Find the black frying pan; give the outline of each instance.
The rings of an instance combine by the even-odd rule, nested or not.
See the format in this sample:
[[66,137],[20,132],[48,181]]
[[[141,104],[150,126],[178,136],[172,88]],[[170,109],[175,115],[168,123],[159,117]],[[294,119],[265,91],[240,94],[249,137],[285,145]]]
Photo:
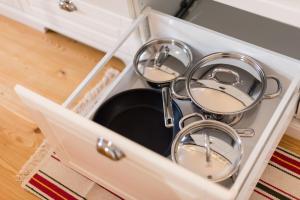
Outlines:
[[159,90],[149,89],[132,89],[115,95],[102,104],[97,111],[93,119],[96,122],[120,134],[125,137],[130,139],[164,156],[170,156],[170,150],[173,138],[179,130],[178,122],[182,117],[182,113],[178,105],[173,100],[172,104],[174,115],[174,127],[170,128],[166,128],[164,124],[164,115],[162,99],[162,95]]

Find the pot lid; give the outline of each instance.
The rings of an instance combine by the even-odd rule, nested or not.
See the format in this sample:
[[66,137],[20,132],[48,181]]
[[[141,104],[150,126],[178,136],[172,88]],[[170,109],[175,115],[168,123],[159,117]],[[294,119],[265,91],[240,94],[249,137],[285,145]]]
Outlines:
[[173,39],[155,39],[148,42],[141,47],[137,52],[134,59],[134,63],[136,72],[143,77],[148,81],[154,83],[166,83],[171,81],[178,77],[178,76],[183,75],[191,64],[192,60],[192,54],[190,48],[184,43],[180,41]]
[[241,113],[253,107],[263,96],[265,89],[265,75],[262,69],[255,60],[247,56],[235,53],[214,53],[203,58],[196,64],[188,75],[186,83],[187,90],[193,102],[206,111],[217,114],[228,115]]
[[215,182],[222,181],[230,177],[237,172],[242,156],[242,150],[241,141],[234,130],[229,126],[217,121],[211,120],[204,120],[192,123],[187,126],[178,133],[172,144],[172,160],[195,173]]

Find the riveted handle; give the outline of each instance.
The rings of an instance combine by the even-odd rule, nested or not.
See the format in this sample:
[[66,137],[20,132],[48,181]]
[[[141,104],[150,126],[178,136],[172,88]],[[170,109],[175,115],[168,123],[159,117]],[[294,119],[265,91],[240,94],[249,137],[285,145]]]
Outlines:
[[273,76],[269,75],[271,76],[267,76],[266,78],[268,81],[268,79],[270,80],[271,79],[275,81],[276,83],[277,89],[272,93],[265,93],[263,97],[265,99],[271,99],[276,97],[280,95],[282,91],[282,85],[280,81],[277,77]]
[[180,130],[184,128],[185,125],[184,124],[185,121],[191,118],[197,118],[201,120],[205,120],[206,119],[202,114],[198,113],[192,113],[187,115],[186,115],[180,119],[179,124],[179,126]]
[[110,159],[114,161],[117,161],[125,157],[125,155],[119,148],[114,145],[113,144],[112,142],[107,140],[103,138],[99,138],[97,141],[96,148],[99,153]]
[[251,137],[255,136],[255,132],[254,129],[250,128],[246,128],[244,129],[235,129],[236,131],[239,135],[239,136],[244,137]]
[[77,9],[77,8],[74,3],[70,0],[59,0],[59,7],[64,10],[70,12],[76,11]]
[[177,93],[175,88],[177,83],[181,81],[185,81],[184,82],[186,81],[186,77],[178,77],[172,81],[170,86],[172,95],[174,97],[177,99],[182,100],[190,100],[190,97],[188,96],[181,95]]

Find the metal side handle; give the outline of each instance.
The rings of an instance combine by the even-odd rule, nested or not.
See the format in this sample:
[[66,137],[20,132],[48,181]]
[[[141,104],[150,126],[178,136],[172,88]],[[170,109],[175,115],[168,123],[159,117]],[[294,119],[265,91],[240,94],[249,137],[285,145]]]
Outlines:
[[240,129],[235,129],[236,131],[239,135],[239,136],[244,137],[251,137],[255,136],[255,132],[254,129],[250,128],[243,128],[245,129],[238,128]]
[[98,152],[103,155],[112,160],[115,161],[121,160],[125,155],[119,148],[114,145],[113,144],[112,142],[107,140],[103,138],[99,138],[97,141],[96,147],[97,151]]

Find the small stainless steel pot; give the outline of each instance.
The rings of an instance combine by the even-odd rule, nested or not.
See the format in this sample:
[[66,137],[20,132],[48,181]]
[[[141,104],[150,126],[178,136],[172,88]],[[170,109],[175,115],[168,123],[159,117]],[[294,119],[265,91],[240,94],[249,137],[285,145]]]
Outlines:
[[184,75],[187,70],[191,65],[192,61],[192,53],[189,47],[184,43],[178,40],[170,38],[166,38],[162,39],[155,39],[148,42],[143,45],[137,52],[134,58],[133,62],[135,69],[136,73],[142,77],[150,86],[158,88],[162,88],[162,97],[164,108],[164,118],[166,127],[173,127],[174,123],[172,108],[171,103],[171,93],[169,89],[170,83],[178,77]]
[[[186,77],[180,77],[173,81],[171,85],[172,94],[175,98],[184,100],[189,99],[199,108],[208,113],[219,115],[237,115],[253,109],[258,103],[264,99],[274,98],[280,95],[282,88],[279,79],[274,76],[266,76],[261,66],[257,61],[250,57],[239,53],[224,53],[220,52],[211,54],[201,59],[189,72]],[[178,94],[174,89],[177,82],[185,81],[187,96]],[[274,80],[277,86],[276,90],[272,93],[266,95],[267,80],[271,79]]]
[[[174,162],[214,182],[221,182],[237,174],[243,154],[243,149],[240,137],[241,136],[250,136],[249,133],[253,134],[254,133],[253,129],[244,129],[236,130],[224,123],[213,120],[205,120],[202,115],[197,113],[193,113],[182,118],[180,122],[181,131],[176,136],[172,143],[171,152],[171,157]],[[192,117],[198,117],[204,120],[200,120],[191,123],[184,127],[184,121]],[[237,132],[243,133],[241,135]]]

